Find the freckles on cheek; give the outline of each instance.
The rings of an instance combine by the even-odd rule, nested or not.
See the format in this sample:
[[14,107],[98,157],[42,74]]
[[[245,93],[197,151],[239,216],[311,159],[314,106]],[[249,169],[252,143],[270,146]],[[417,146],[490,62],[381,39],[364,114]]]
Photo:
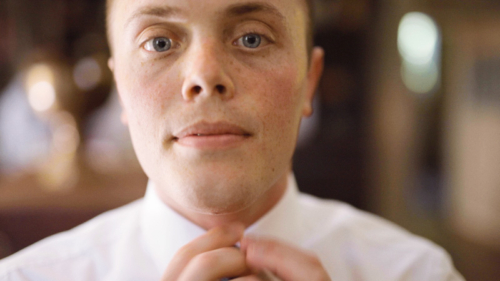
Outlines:
[[[131,72],[136,74],[127,80],[130,100],[130,107],[134,108],[136,113],[147,116],[159,114],[165,110],[164,105],[168,103],[168,99],[172,98],[171,89],[173,87],[169,87],[167,79],[157,73],[153,72],[150,67],[138,67]],[[145,116],[138,116],[138,118],[142,118]]]
[[267,77],[272,77],[271,79],[267,79],[263,82],[266,86],[267,89],[263,98],[264,100],[262,104],[266,105],[268,107],[266,119],[272,123],[279,123],[284,126],[288,126],[292,125],[296,122],[295,117],[300,98],[298,89],[297,72],[290,70],[280,70],[268,75]]

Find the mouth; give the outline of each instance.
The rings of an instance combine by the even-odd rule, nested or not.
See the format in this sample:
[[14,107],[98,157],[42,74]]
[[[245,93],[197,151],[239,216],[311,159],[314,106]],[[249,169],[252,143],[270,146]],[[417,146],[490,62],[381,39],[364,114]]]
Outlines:
[[174,134],[172,140],[176,143],[183,146],[201,149],[212,149],[233,147],[241,143],[252,136],[251,133],[239,126],[231,123],[223,122],[217,122],[213,123],[205,122],[200,122],[187,127]]

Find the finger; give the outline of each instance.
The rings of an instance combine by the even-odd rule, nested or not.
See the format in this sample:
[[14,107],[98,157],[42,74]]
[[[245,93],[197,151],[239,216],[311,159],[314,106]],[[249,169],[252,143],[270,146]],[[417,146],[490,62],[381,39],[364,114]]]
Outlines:
[[241,277],[234,279],[231,280],[234,281],[283,281],[267,270],[263,270],[253,275],[250,275]]
[[239,277],[235,279],[230,280],[232,281],[269,281],[267,280],[259,278],[257,275],[249,275],[247,276]]
[[244,230],[244,225],[239,223],[235,223],[227,225],[213,228],[203,235],[190,242],[179,250],[174,256],[168,266],[161,280],[164,281],[176,281],[188,263],[196,256],[202,253],[225,247],[230,247],[237,243],[242,237]]
[[267,239],[252,237],[244,237],[241,243],[241,248],[246,254],[247,263],[250,268],[257,269],[268,269],[277,277],[286,281],[325,281],[330,279],[327,273],[323,267],[319,259],[313,254],[307,251],[274,239]]
[[260,271],[257,276],[260,280],[265,281],[282,281],[281,279],[277,277],[270,271],[266,269],[264,269]]
[[239,249],[232,247],[225,247],[227,248],[222,248],[200,254],[193,258],[188,264],[182,273],[179,279],[181,281],[206,281],[219,280],[226,277],[230,277],[241,276],[249,274],[250,272],[247,267],[244,254]]

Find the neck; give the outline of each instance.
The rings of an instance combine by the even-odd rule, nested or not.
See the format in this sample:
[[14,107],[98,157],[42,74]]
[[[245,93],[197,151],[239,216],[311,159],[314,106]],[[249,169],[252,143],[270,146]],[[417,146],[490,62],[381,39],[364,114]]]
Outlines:
[[219,214],[205,213],[198,212],[184,207],[172,201],[165,198],[162,198],[165,203],[171,208],[186,218],[204,229],[208,230],[214,227],[234,222],[238,222],[242,223],[247,227],[254,223],[274,207],[284,195],[287,188],[287,181],[288,173],[284,173],[277,182],[249,206],[236,212]]

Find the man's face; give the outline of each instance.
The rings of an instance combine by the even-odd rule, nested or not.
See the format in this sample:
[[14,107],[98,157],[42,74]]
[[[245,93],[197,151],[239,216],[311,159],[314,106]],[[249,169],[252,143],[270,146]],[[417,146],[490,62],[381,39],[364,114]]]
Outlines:
[[189,208],[204,212],[230,212],[249,206],[284,179],[289,171],[301,117],[311,113],[311,101],[316,83],[321,71],[322,52],[313,52],[309,69],[306,42],[306,28],[307,12],[303,0],[269,0],[257,2],[246,0],[114,0],[110,16],[113,53],[111,63],[136,153],[145,172],[157,186],[162,196]]

